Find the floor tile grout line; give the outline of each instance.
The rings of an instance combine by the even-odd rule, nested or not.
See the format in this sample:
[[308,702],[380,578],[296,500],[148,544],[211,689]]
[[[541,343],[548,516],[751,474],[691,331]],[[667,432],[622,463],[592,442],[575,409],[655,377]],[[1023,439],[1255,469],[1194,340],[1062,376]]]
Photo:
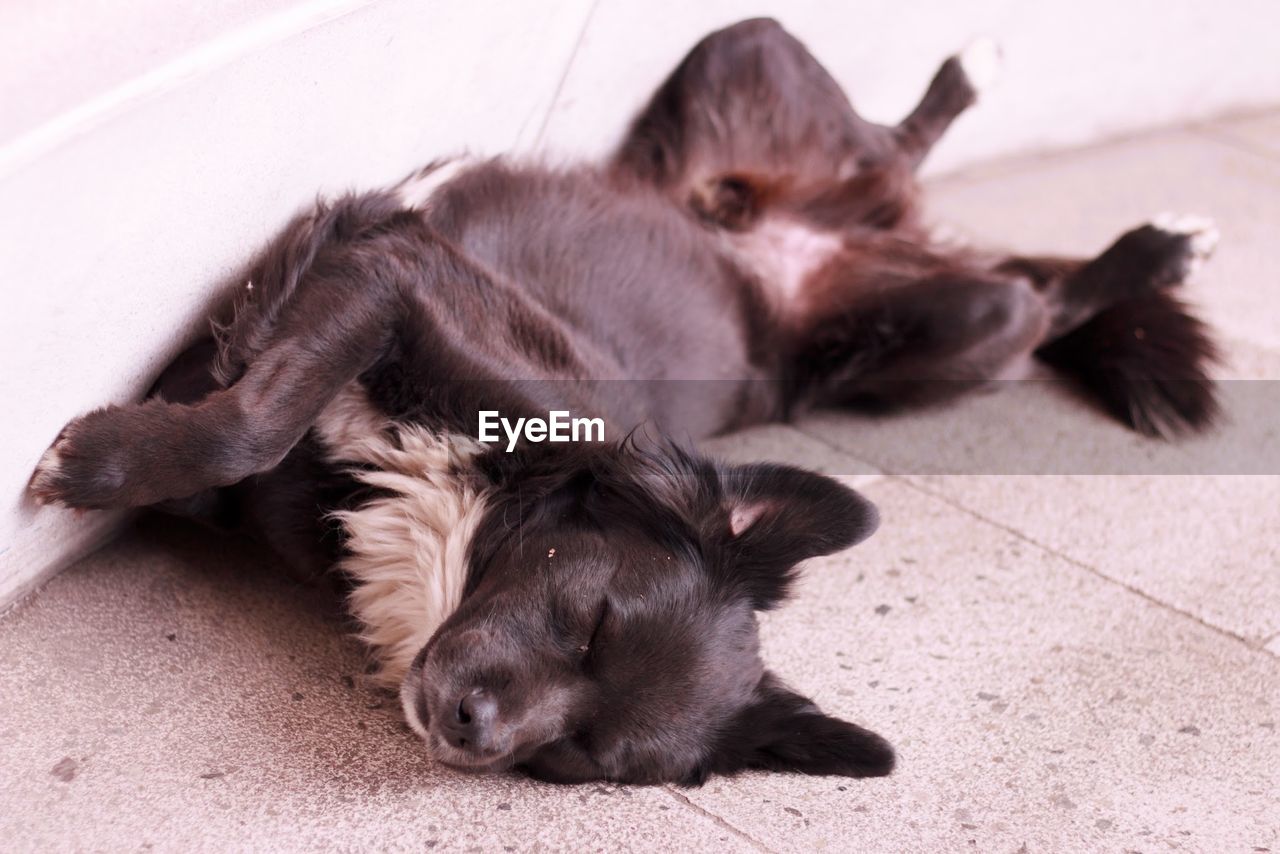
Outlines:
[[883,481],[901,483],[911,489],[940,501],[951,507],[1004,531],[1043,551],[1085,571],[1110,584],[1121,588],[1160,608],[1182,616],[1217,634],[1238,642],[1251,650],[1279,658],[1280,654],[1272,652],[1266,647],[1280,637],[1280,631],[1259,642],[1255,642],[1206,621],[1195,615],[1154,597],[1138,588],[1107,575],[1097,568],[1047,545],[1019,530],[989,517],[961,503],[956,499],[943,493],[928,489],[912,476],[891,473],[878,464],[856,456],[832,443],[822,436],[803,429],[793,424],[795,430],[843,456],[876,469],[879,475],[873,483]]
[[1264,160],[1273,165],[1280,165],[1280,154],[1273,153],[1257,147],[1247,141],[1240,138],[1213,125],[1198,125],[1187,128],[1193,133],[1207,140],[1239,152],[1246,153]]
[[[992,179],[1020,175],[1063,157],[1108,149],[1163,136],[1183,134],[1198,135],[1220,123],[1268,117],[1277,113],[1276,108],[1272,107],[1247,116],[1223,116],[1134,129],[1072,145],[1009,152],[992,158],[984,158],[956,169],[925,177],[923,181],[926,188],[953,184],[968,185]],[[1275,159],[1251,149],[1245,149],[1274,163]]]
[[740,829],[719,815],[697,804],[691,799],[668,785],[663,785],[662,789],[680,805],[705,818],[761,851],[773,854],[773,850],[746,832]]
[[966,186],[991,180],[1023,175],[1072,155],[1099,152],[1159,137],[1183,134],[1194,130],[1194,125],[1185,123],[1158,126],[1096,139],[1079,144],[1011,152],[991,159],[983,159],[953,171],[925,176],[922,182],[926,189],[954,184]]
[[1269,649],[1270,645],[1280,639],[1280,632],[1278,632],[1261,641],[1261,648],[1270,653],[1280,658],[1280,652],[1273,652]]
[[833,444],[823,436],[810,432],[794,422],[786,422],[783,426],[787,427],[808,438],[818,443],[828,450],[853,463],[872,470],[867,472],[859,472],[856,476],[866,475],[875,477],[868,484],[876,482],[883,478],[891,476],[889,472],[876,463],[850,453],[846,450]]
[[1241,644],[1252,652],[1268,654],[1262,645],[1209,622],[1176,606],[1156,598],[1137,587],[1112,577],[1093,566],[1067,554],[1019,530],[992,518],[961,503],[956,499],[943,493],[929,489],[910,477],[900,476],[889,476],[894,480],[922,494],[938,500],[951,507],[1003,531],[1044,552],[1082,570],[1109,584],[1120,588],[1163,610],[1176,614],[1197,624],[1213,633]]

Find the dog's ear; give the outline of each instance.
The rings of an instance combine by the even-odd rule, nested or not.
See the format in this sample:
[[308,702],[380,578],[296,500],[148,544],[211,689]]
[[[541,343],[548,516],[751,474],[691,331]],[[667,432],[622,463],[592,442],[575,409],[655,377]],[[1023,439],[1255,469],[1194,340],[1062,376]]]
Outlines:
[[683,782],[687,785],[700,785],[712,774],[730,775],[752,769],[820,775],[868,777],[889,775],[895,766],[895,754],[889,743],[873,732],[822,713],[812,702],[787,688],[770,673],[766,673],[757,688],[751,702],[736,715],[719,737],[714,748],[692,774]]
[[774,464],[755,464],[724,469],[719,473],[724,514],[717,518],[729,571],[736,582],[745,586],[756,609],[773,608],[783,599],[795,575],[795,565],[806,559],[839,551],[869,537],[879,525],[876,507],[856,492],[829,477],[791,467]]

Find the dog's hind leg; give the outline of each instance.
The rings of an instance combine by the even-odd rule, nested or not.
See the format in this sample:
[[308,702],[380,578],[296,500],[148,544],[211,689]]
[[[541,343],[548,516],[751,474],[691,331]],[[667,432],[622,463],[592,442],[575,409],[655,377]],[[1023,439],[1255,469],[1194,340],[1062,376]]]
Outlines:
[[709,34],[684,57],[632,124],[611,163],[614,172],[647,181],[683,197],[688,190],[703,191],[703,183],[717,176],[739,174],[765,179],[788,176],[795,180],[830,180],[834,171],[853,171],[860,162],[879,161],[893,154],[897,144],[890,130],[859,118],[837,83],[799,41],[772,19],[751,19]]
[[609,166],[615,178],[650,183],[709,222],[732,229],[749,228],[764,206],[826,189],[832,185],[903,160],[896,130],[864,120],[856,113],[839,85],[797,39],[771,19],[750,19],[713,33],[697,44],[661,86],[633,123]]
[[1214,349],[1197,320],[1170,293],[1206,255],[1217,235],[1209,224],[1194,218],[1170,218],[1131,230],[1093,260],[1013,257],[986,264],[976,256],[937,254],[925,248],[873,238],[839,258],[807,286],[808,316],[799,321],[797,377],[817,402],[915,403],[947,397],[981,382],[1009,376],[1011,368],[1031,354],[1083,377],[1121,417],[1143,433],[1163,433],[1206,424],[1213,414],[1212,392],[1203,370]]
[[1175,289],[1207,255],[1217,236],[1207,221],[1177,216],[1132,229],[1093,260],[1017,256],[979,267],[974,257],[936,255],[919,248],[890,263],[885,253],[862,254],[845,268],[831,268],[812,290],[813,313],[800,327],[795,366],[801,404],[918,403],[948,397],[989,380],[1005,377],[1030,354],[1080,379],[1118,419],[1145,435],[1170,436],[1203,429],[1212,424],[1219,409],[1208,370],[1218,353],[1207,329],[1176,296]]
[[795,364],[797,404],[802,407],[818,405],[861,405],[892,406],[928,403],[946,399],[1003,375],[1011,365],[1030,354],[1042,339],[1050,321],[1044,302],[1024,279],[957,270],[934,274],[910,283],[868,291],[811,323],[800,336]]
[[211,488],[233,484],[277,465],[304,435],[338,390],[372,365],[389,346],[408,283],[438,256],[438,246],[417,216],[374,204],[376,216],[359,215],[371,203],[354,197],[322,209],[316,216],[296,221],[272,249],[259,272],[275,269],[279,275],[258,278],[258,304],[244,307],[221,347],[220,364],[234,372],[220,387],[189,402],[172,402],[156,397],[139,404],[105,408],[71,421],[42,459],[29,485],[37,500],[76,507],[141,506],[194,495]]
[[994,270],[1028,276],[1051,309],[1052,321],[1046,340],[1056,339],[1070,332],[1116,302],[1149,294],[1179,285],[1205,261],[1216,246],[1219,234],[1211,222],[1202,218],[1162,215],[1151,222],[1128,231],[1095,259],[1085,260],[1044,257],[1011,257],[997,264]]
[[1170,437],[1211,427],[1219,408],[1209,370],[1219,354],[1207,328],[1173,290],[1207,258],[1217,241],[1217,232],[1206,219],[1165,216],[1127,233],[1094,260],[1012,257],[997,264],[997,270],[1026,277],[1048,305],[1052,321],[1036,351],[1036,357],[1078,378],[1120,420],[1142,434]]
[[914,168],[920,164],[956,118],[977,100],[981,93],[995,81],[1001,62],[1001,54],[998,45],[989,39],[979,39],[972,43],[961,53],[946,60],[936,73],[919,104],[895,129],[900,148]]
[[733,230],[749,229],[768,207],[799,209],[832,227],[865,226],[888,229],[912,218],[915,198],[913,171],[956,116],[971,104],[994,73],[1000,54],[991,42],[980,42],[942,65],[919,105],[897,126],[880,125],[860,118],[839,85],[806,48],[775,21],[754,18],[713,33],[697,44],[659,88],[632,124],[610,164],[611,172],[618,180],[650,183],[713,225]]

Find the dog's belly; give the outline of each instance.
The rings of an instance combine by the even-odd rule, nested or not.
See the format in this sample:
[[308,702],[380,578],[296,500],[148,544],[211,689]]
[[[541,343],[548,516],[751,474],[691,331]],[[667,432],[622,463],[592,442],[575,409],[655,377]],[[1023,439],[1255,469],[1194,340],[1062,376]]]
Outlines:
[[[622,191],[594,170],[555,171],[488,161],[459,168],[447,181],[439,183],[443,168],[402,186],[402,197],[421,210],[432,228],[519,296],[511,300],[529,307],[490,312],[478,324],[472,319],[466,347],[525,376],[558,380],[608,380],[595,386],[583,385],[595,410],[584,414],[604,417],[625,429],[647,422],[677,435],[699,438],[777,415],[777,349],[769,339],[771,322],[762,314],[755,280],[730,256],[717,237],[657,193],[641,189]],[[549,332],[535,337],[567,341],[574,360],[561,366],[532,352],[514,362],[502,346],[529,337],[533,329]]]
[[775,216],[766,218],[747,232],[726,232],[723,239],[733,257],[746,269],[757,277],[773,310],[784,318],[802,312],[804,307],[805,284],[843,249],[843,239],[837,235],[788,218]]

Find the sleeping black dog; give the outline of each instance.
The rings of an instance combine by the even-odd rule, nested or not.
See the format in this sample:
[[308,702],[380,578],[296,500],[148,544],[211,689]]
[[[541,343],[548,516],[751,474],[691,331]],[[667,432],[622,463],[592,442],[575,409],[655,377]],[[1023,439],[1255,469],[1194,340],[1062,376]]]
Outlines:
[[1035,356],[1079,378],[1119,417],[1141,433],[1171,435],[1209,425],[1217,409],[1205,369],[1214,349],[1203,327],[1170,292],[1213,247],[1213,228],[1194,218],[1170,218],[1131,230],[1093,260],[993,255],[936,245],[919,224],[914,170],[951,121],[974,100],[995,50],[980,44],[943,64],[918,107],[895,128],[865,122],[807,50],[773,21],[750,20],[706,37],[662,85],[607,163],[560,170],[500,160],[439,160],[390,190],[348,196],[297,217],[256,263],[223,324],[170,365],[145,403],[95,411],[68,424],[32,476],[37,499],[78,508],[151,506],[255,533],[301,573],[339,572],[351,583],[350,606],[411,724],[440,762],[479,769],[520,768],[544,780],[693,783],[749,768],[856,776],[888,774],[895,754],[880,736],[825,714],[763,667],[755,613],[779,605],[803,560],[849,547],[874,531],[878,515],[864,498],[832,479],[780,465],[721,466],[681,449],[689,441],[818,407],[933,402],[1001,376]]

